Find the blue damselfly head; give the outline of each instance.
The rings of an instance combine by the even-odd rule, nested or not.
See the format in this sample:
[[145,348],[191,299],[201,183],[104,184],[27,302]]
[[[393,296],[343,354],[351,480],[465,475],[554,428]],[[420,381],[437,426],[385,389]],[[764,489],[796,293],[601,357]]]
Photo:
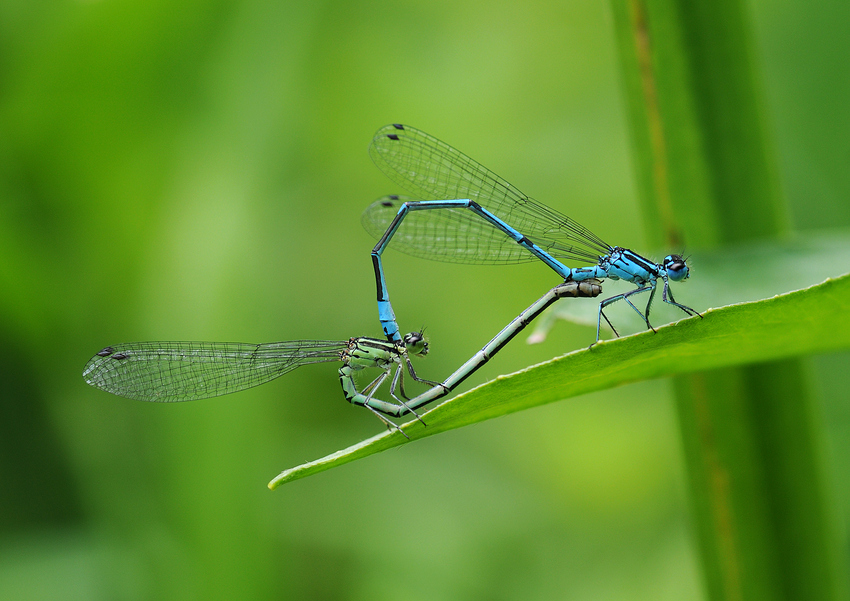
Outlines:
[[666,272],[669,279],[673,281],[681,281],[689,277],[689,269],[684,258],[680,255],[668,255],[663,261],[662,266]]

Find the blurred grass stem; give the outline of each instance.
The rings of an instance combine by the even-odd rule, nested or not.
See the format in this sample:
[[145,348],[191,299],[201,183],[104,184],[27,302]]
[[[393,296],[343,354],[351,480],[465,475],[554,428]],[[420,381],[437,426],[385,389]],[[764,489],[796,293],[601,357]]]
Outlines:
[[[789,219],[778,181],[775,149],[766,121],[767,112],[755,60],[748,5],[740,0],[634,0],[612,3],[633,149],[635,173],[650,246],[711,248],[752,239],[781,237],[789,231]],[[707,597],[714,601],[751,600],[848,599],[848,590],[834,507],[823,463],[824,434],[819,408],[811,391],[806,360],[793,359],[677,377],[674,384],[689,482],[694,528],[700,551]]]

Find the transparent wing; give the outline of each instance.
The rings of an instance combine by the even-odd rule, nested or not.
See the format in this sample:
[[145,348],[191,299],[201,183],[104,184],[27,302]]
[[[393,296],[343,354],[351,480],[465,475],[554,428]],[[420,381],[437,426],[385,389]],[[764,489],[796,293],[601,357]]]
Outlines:
[[[414,210],[407,214],[401,226],[393,237],[390,246],[395,249],[417,257],[448,262],[468,264],[497,263],[517,263],[535,261],[537,258],[504,234],[467,209]],[[371,204],[363,213],[361,223],[368,233],[377,239],[381,238],[392,222],[403,203],[412,199],[408,197],[393,195],[381,198]]]
[[[475,201],[554,256],[593,263],[597,262],[599,256],[610,252],[613,248],[586,228],[568,217],[530,198],[509,183],[461,152],[428,134],[406,125],[393,124],[381,128],[376,134],[370,147],[370,155],[378,167],[392,180],[419,198],[439,200],[452,199],[469,199]],[[426,238],[419,243],[412,239],[408,247],[417,246],[417,256],[446,260],[447,254],[435,254],[432,238]],[[473,262],[488,262],[491,256],[502,257],[502,252],[491,253],[483,253]],[[421,213],[443,213],[442,209]],[[462,222],[449,217],[451,223]],[[400,229],[406,227],[407,217]],[[493,241],[501,236],[492,236]],[[504,257],[496,262],[505,262]]]
[[202,342],[142,342],[121,344],[105,348],[94,356],[85,366],[83,376],[88,384],[117,395],[141,401],[170,402],[195,400],[229,394],[265,383],[306,364],[339,361],[341,353],[349,342],[302,340],[261,344]]

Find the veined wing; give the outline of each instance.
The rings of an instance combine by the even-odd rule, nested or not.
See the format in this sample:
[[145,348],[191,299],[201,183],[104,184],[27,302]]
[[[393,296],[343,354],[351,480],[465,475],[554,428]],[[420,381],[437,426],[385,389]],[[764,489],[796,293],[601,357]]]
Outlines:
[[141,401],[171,402],[194,400],[229,394],[265,383],[306,364],[339,361],[341,352],[349,342],[331,341],[300,340],[261,344],[204,342],[143,342],[120,344],[100,350],[85,366],[83,376],[88,384],[117,395]]
[[[421,199],[469,199],[475,201],[554,256],[592,263],[596,263],[599,256],[609,253],[613,248],[589,230],[568,217],[530,198],[509,183],[461,152],[428,134],[409,126],[396,124],[383,127],[376,134],[370,147],[370,154],[377,166],[392,180]],[[445,259],[424,247],[425,242],[420,247],[417,256]],[[493,254],[488,251],[477,257],[473,262],[485,262],[491,260],[485,257]],[[441,209],[422,213],[452,212]],[[404,229],[409,215],[400,229]],[[433,219],[430,215],[419,219]],[[453,216],[446,219],[457,221]],[[519,261],[511,258],[508,262]],[[503,256],[498,251],[495,256]],[[496,262],[505,262],[503,258]]]
[[[399,251],[422,258],[447,262],[469,264],[531,262],[537,258],[493,226],[467,209],[440,209],[436,210],[421,210],[409,212],[393,237],[390,246]],[[393,195],[376,200],[363,213],[361,223],[368,233],[377,239],[381,238],[390,225],[404,202],[414,200],[408,197]]]

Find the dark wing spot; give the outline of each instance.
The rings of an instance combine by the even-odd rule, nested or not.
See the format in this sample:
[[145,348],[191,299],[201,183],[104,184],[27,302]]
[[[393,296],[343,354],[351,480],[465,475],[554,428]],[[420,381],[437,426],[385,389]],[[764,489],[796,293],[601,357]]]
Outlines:
[[105,348],[98,352],[96,356],[105,357],[110,355],[116,350],[112,347],[105,347]]

